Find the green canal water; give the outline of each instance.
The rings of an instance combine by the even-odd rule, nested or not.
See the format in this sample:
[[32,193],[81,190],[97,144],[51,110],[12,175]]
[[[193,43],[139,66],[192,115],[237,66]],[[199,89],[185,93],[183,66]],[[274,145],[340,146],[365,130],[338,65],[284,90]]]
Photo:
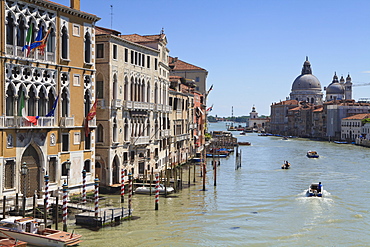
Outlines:
[[[253,132],[241,137],[236,131],[232,133],[241,141],[249,141],[253,145],[240,147],[242,154],[242,167],[235,171],[235,155],[221,160],[221,164],[217,169],[217,186],[214,185],[210,159],[207,163],[206,191],[202,191],[202,186],[198,167],[195,185],[185,189],[168,198],[160,197],[158,211],[154,211],[154,196],[134,195],[133,200],[134,215],[139,219],[126,221],[115,227],[107,227],[94,231],[73,225],[73,220],[69,220],[69,230],[83,235],[84,242],[79,246],[245,246],[370,246],[369,206],[370,200],[370,174],[369,167],[370,149],[352,145],[345,145],[294,138],[287,140],[277,137],[261,137]],[[309,198],[304,195],[310,183],[320,181],[324,184],[324,198]],[[106,203],[120,207],[119,196],[107,196]],[[210,123],[210,130],[225,130],[225,123]],[[315,150],[321,156],[317,159],[308,159],[305,154],[309,150]],[[284,160],[288,160],[292,165],[290,170],[280,169]]]

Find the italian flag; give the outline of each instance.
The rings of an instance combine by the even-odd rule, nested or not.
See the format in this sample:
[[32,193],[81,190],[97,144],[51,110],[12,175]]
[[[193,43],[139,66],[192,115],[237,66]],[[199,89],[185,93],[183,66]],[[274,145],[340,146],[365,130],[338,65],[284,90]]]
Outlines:
[[18,116],[22,116],[24,118],[28,121],[36,125],[37,123],[37,118],[38,120],[39,116],[28,116],[26,115],[26,111],[24,101],[24,94],[23,92],[21,93],[20,104],[19,109]]

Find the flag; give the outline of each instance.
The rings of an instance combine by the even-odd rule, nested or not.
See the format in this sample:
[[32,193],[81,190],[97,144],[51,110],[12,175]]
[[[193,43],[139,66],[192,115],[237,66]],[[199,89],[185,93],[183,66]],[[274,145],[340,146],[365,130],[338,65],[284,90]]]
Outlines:
[[43,38],[43,27],[41,26],[35,39],[35,41],[30,44],[32,33],[32,24],[31,27],[28,31],[30,32],[31,29],[31,34],[29,34],[28,32],[26,41],[28,44],[23,47],[22,50],[26,49],[28,50],[27,54],[27,58],[30,52],[36,49],[40,49],[41,53],[43,54],[46,44],[45,44],[49,35],[50,31],[50,28],[47,32]]
[[49,29],[45,35],[45,36],[41,41],[41,43],[39,47],[38,48],[43,56],[45,48],[46,47],[46,43],[48,39],[51,29]]
[[53,117],[54,115],[58,100],[59,96],[58,95],[54,102],[52,107],[48,114],[47,113],[46,117]]
[[21,96],[19,109],[18,116],[22,116],[24,118],[28,121],[36,125],[37,123],[37,119],[38,121],[39,116],[27,116],[26,113],[25,105],[24,100],[24,94],[25,93],[21,92]]
[[213,107],[213,103],[212,106],[206,109],[207,113],[209,111],[212,111]]
[[206,95],[207,96],[213,88],[213,83],[207,92]]
[[32,37],[33,31],[33,23],[31,23],[29,28],[27,32],[26,40],[26,44],[27,45],[23,46],[22,50],[23,52],[26,48],[28,50],[27,54],[29,53],[30,49],[30,45]]
[[87,138],[90,132],[89,126],[88,125],[88,121],[92,120],[96,115],[96,107],[97,101],[95,101],[95,102],[91,108],[87,116],[86,115],[85,124],[85,135]]

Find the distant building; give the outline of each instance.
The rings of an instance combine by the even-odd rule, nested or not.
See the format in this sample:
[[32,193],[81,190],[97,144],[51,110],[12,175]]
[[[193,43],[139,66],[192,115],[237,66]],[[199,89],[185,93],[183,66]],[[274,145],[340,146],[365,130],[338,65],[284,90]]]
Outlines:
[[258,115],[258,113],[253,105],[252,110],[250,113],[249,123],[248,125],[249,129],[253,129],[254,131],[263,132],[264,132],[266,127],[266,123],[270,121],[270,118],[268,117],[264,118],[260,118]]
[[[341,124],[341,140],[354,141],[358,138],[363,137],[361,133],[363,129],[362,119],[370,118],[370,113],[367,113],[363,114],[358,114],[348,117],[342,119]],[[366,133],[364,136],[366,137]]]
[[288,131],[288,111],[293,108],[298,107],[298,101],[296,100],[285,100],[287,101],[283,101],[276,103],[271,104],[271,113],[270,118],[271,116],[270,125],[270,132],[274,134],[281,134],[285,135]]
[[346,81],[344,84],[344,80],[343,75],[340,80],[339,82],[337,77],[336,72],[333,77],[333,80],[331,84],[326,88],[323,89],[326,90],[326,101],[341,100],[351,100],[352,98],[352,85],[351,78],[348,74]]

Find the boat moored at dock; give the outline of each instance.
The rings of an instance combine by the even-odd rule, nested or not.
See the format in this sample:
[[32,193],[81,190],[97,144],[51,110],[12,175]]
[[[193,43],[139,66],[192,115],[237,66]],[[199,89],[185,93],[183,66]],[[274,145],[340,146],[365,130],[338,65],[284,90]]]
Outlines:
[[[154,184],[150,186],[146,185],[137,187],[134,192],[136,194],[150,194],[150,193],[154,194],[156,193],[156,189],[155,184]],[[159,194],[161,194],[163,195],[167,193],[168,194],[174,193],[175,191],[173,187],[169,186],[166,187],[162,184],[160,184],[159,187]]]
[[21,240],[33,245],[40,246],[47,246],[60,247],[73,246],[77,245],[83,241],[79,239],[83,236],[78,234],[70,233],[64,231],[49,229],[51,228],[45,228],[43,223],[39,224],[34,218],[30,217],[22,217],[18,216],[4,219],[0,221],[0,235],[9,236],[15,239]]

